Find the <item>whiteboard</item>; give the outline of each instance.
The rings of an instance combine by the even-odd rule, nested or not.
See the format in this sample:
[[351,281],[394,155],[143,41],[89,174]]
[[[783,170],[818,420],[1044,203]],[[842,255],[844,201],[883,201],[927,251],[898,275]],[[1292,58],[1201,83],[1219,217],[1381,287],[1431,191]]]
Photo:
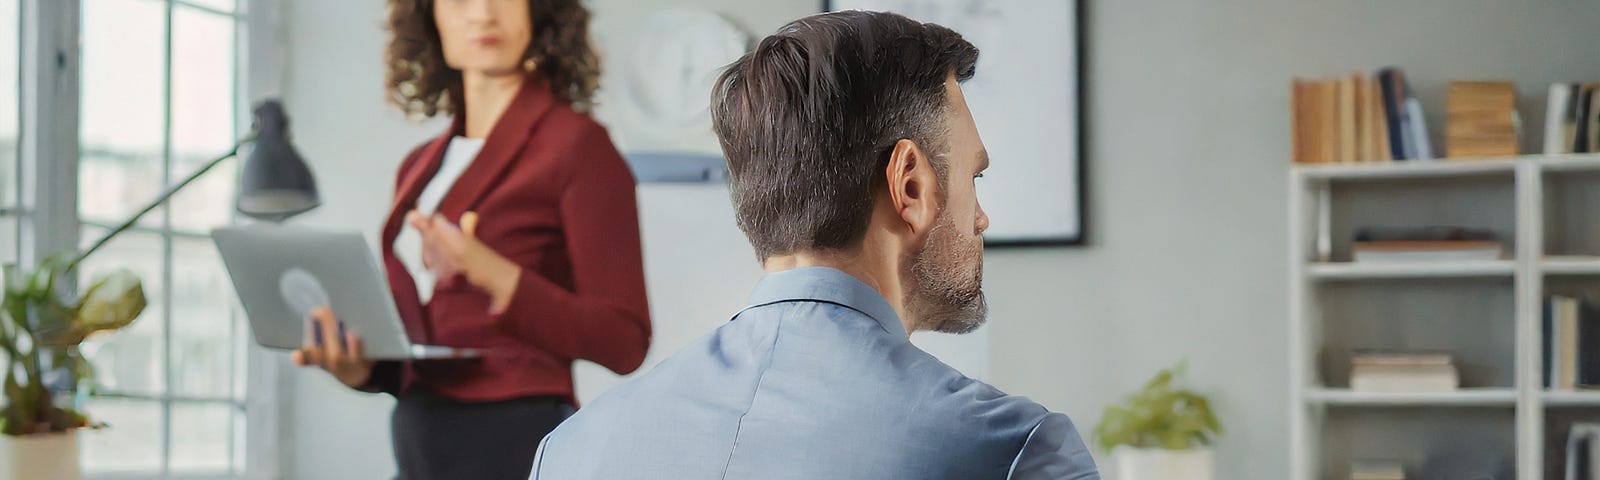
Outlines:
[[978,184],[979,201],[991,219],[985,241],[991,245],[1022,244],[1082,244],[1085,230],[1083,210],[1084,193],[1081,127],[1081,0],[831,0],[825,7],[831,11],[856,9],[897,12],[921,21],[941,24],[960,33],[981,51],[976,75],[962,89],[993,164]]

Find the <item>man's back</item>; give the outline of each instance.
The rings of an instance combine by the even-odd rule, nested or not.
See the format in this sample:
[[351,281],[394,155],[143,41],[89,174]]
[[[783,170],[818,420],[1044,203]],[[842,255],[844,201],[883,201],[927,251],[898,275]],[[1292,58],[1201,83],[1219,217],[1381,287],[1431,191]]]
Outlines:
[[1097,479],[1094,464],[1075,429],[1065,416],[966,377],[912,345],[892,307],[874,290],[841,271],[825,268],[803,268],[769,275],[757,287],[750,306],[731,321],[660,364],[650,372],[607,393],[552,432],[541,447],[533,478],[548,479],[711,478],[810,479],[960,478],[1044,478]]

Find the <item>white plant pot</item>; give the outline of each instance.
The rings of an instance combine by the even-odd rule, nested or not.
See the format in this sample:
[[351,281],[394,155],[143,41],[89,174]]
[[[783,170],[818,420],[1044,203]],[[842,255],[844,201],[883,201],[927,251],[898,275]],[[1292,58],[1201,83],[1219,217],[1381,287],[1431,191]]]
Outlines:
[[1208,448],[1201,448],[1185,450],[1148,449],[1125,447],[1115,449],[1113,455],[1118,474],[1118,480],[1214,480],[1214,461],[1212,451]]
[[82,478],[79,463],[78,437],[75,431],[61,433],[21,436],[0,435],[0,480],[31,480],[40,479],[63,480],[76,480]]

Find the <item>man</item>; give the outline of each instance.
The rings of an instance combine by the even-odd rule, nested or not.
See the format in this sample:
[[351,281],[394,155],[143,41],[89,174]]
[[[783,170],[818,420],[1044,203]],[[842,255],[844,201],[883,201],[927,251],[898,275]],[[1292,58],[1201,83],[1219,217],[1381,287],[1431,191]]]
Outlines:
[[973,76],[978,50],[949,29],[886,13],[850,11],[808,17],[785,26],[727,69],[713,91],[713,122],[727,158],[738,225],[746,234],[768,274],[756,287],[749,305],[728,323],[661,363],[652,371],[605,394],[552,432],[540,447],[534,479],[956,479],[1019,478],[1099,479],[1093,460],[1068,417],[969,378],[910,344],[907,332],[926,330],[965,334],[984,323],[987,308],[981,288],[982,238],[988,222],[976,198],[975,182],[989,162],[958,83]]

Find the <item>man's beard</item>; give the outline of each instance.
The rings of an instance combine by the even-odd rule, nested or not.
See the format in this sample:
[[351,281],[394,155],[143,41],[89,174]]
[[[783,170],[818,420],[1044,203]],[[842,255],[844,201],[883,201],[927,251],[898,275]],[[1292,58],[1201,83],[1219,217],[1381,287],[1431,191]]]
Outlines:
[[928,242],[915,255],[911,268],[914,284],[907,294],[906,307],[919,329],[958,334],[968,333],[978,328],[986,321],[988,308],[982,288],[982,241],[975,236],[973,241],[966,240],[947,211],[941,211],[929,233]]

